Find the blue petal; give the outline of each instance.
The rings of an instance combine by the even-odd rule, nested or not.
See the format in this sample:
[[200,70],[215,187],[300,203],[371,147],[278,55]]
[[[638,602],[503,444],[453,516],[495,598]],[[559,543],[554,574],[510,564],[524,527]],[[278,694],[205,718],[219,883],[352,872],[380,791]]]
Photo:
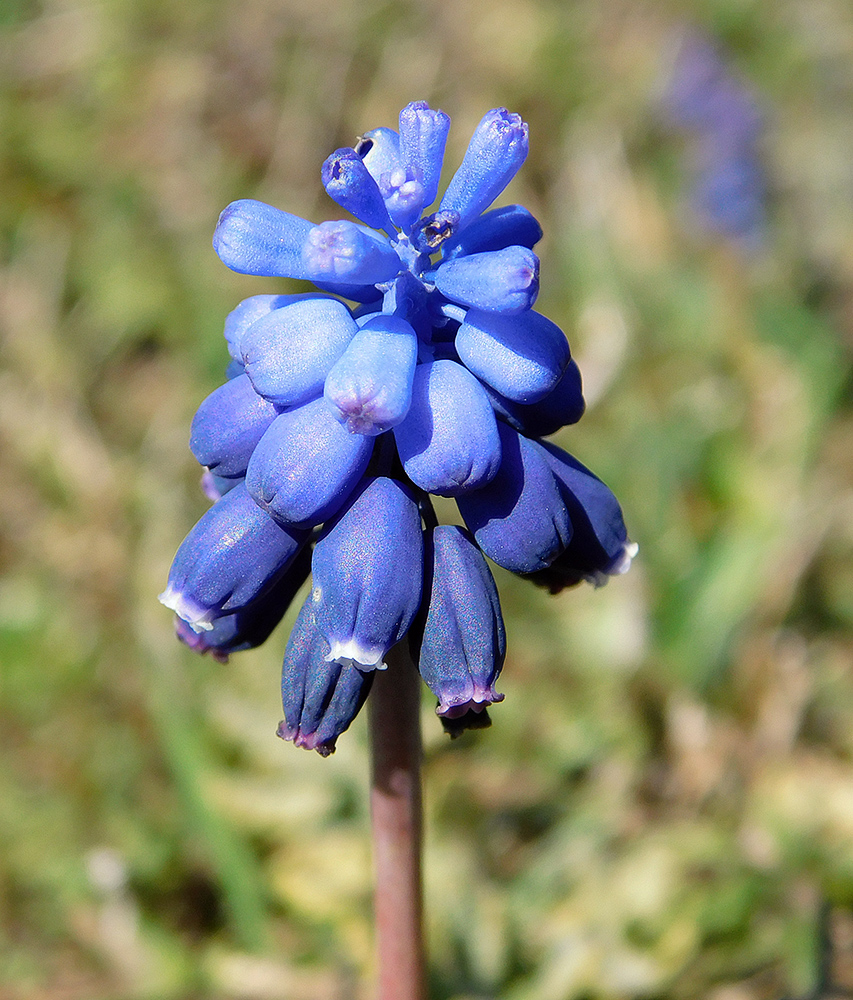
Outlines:
[[527,404],[539,401],[556,387],[571,357],[569,346],[564,334],[553,322],[532,310],[516,316],[506,316],[470,309],[456,335],[455,346],[461,360],[472,372],[502,395],[515,402]]
[[543,437],[551,434],[563,427],[577,422],[584,413],[585,403],[582,391],[581,375],[576,363],[572,358],[556,387],[538,402],[528,405],[516,403],[503,397],[488,386],[484,387],[496,412],[518,431],[528,437]]
[[543,573],[543,582],[556,591],[585,579],[598,586],[606,582],[609,576],[626,572],[637,547],[629,542],[620,505],[611,490],[587,468],[569,454],[551,443],[535,443],[556,477],[571,518],[573,529],[571,541],[563,553]]
[[367,479],[346,507],[326,529],[315,547],[312,566],[314,587],[313,598],[319,628],[330,646],[328,658],[357,665],[363,669],[384,668],[383,658],[388,650],[406,634],[420,606],[423,568],[423,547],[420,516],[417,504],[406,487],[391,478]]
[[209,631],[198,633],[182,619],[176,616],[175,629],[177,637],[190,648],[200,654],[210,653],[212,657],[220,662],[227,662],[229,654],[257,647],[263,644],[281,620],[296,594],[305,582],[310,572],[311,556],[310,546],[305,546],[299,553],[279,580],[257,599],[239,611],[217,618]]
[[247,488],[257,503],[281,523],[307,527],[319,524],[333,516],[346,500],[365,470],[372,451],[373,439],[349,433],[335,418],[325,400],[321,397],[306,404],[283,413],[273,422],[256,447],[249,464],[246,479]]
[[415,372],[410,410],[406,417],[393,431],[407,476],[424,491],[445,496],[456,496],[481,487],[495,476],[501,461],[501,452],[494,413],[482,387],[465,368],[451,360],[440,360],[418,366]]
[[456,525],[438,525],[432,536],[432,577],[430,601],[419,652],[418,665],[421,676],[439,700],[437,714],[449,718],[458,718],[470,711],[480,712],[490,704],[503,700],[503,695],[496,692],[494,686],[503,664],[505,653],[505,634],[497,588],[485,559],[468,532]]
[[329,156],[323,164],[321,171],[322,180],[327,193],[340,205],[369,226],[379,229],[391,228],[391,221],[376,182],[370,174],[362,159],[353,148],[342,148]]
[[253,324],[242,338],[243,358],[248,376],[259,394],[281,407],[298,405],[319,395],[329,371],[341,356],[357,330],[357,326],[346,306],[337,299],[315,295],[302,297],[299,301],[270,313]]
[[334,751],[337,738],[348,728],[362,706],[371,686],[373,673],[363,673],[356,668],[324,659],[329,646],[317,629],[313,605],[309,596],[298,616],[286,648],[282,671],[282,701],[285,718],[278,728],[278,736],[305,749],[313,749],[325,757]]
[[400,155],[400,146],[399,135],[392,129],[381,127],[366,132],[356,145],[355,150],[362,159],[370,174],[378,184],[383,174],[389,173],[403,166]]
[[432,204],[437,194],[447,137],[450,126],[450,118],[443,111],[430,109],[426,102],[418,101],[409,104],[399,114],[400,157],[407,166],[413,167],[422,184],[423,194],[421,207],[427,207]]
[[569,543],[572,533],[571,521],[557,481],[539,447],[504,424],[498,423],[503,456],[499,472],[488,486],[456,499],[459,511],[483,552],[499,565],[515,573],[531,573],[548,566]]
[[483,252],[442,262],[435,274],[435,286],[448,299],[479,310],[504,314],[514,314],[528,310],[534,304],[539,288],[539,259],[532,250],[517,245],[500,250]]
[[233,270],[245,274],[307,278],[302,258],[303,248],[313,227],[312,223],[256,200],[244,199],[232,203],[221,213],[213,238],[213,246],[222,261]]
[[337,417],[351,433],[376,435],[388,430],[400,422],[409,410],[418,349],[417,335],[409,323],[394,316],[381,314],[367,320],[354,336],[344,353],[331,370],[325,382],[325,397]]
[[510,113],[504,107],[488,111],[475,130],[461,165],[452,178],[440,205],[441,210],[456,210],[460,215],[459,230],[463,229],[494,201],[516,174],[527,156],[528,148],[528,127],[517,114]]
[[395,277],[402,269],[402,262],[386,238],[364,227],[342,220],[322,223],[310,229],[303,244],[301,259],[303,274],[308,280],[357,285],[381,283]]
[[455,237],[447,241],[443,246],[443,255],[446,260],[462,255],[498,250],[511,246],[521,246],[531,248],[542,238],[542,229],[535,217],[526,209],[519,205],[509,205],[487,212],[474,221]]
[[179,548],[170,571],[167,588],[159,599],[198,631],[209,631],[217,618],[244,608],[263,594],[287,568],[307,539],[308,532],[278,526],[249,496],[244,485],[240,484],[215,503],[199,520]]
[[241,340],[244,334],[252,324],[270,312],[302,297],[297,295],[284,295],[260,294],[245,299],[226,317],[224,332],[230,356],[242,364]]
[[198,462],[223,478],[243,476],[255,446],[278,413],[275,407],[256,393],[248,377],[245,373],[225,383],[208,396],[200,405],[192,421],[190,441],[190,449]]

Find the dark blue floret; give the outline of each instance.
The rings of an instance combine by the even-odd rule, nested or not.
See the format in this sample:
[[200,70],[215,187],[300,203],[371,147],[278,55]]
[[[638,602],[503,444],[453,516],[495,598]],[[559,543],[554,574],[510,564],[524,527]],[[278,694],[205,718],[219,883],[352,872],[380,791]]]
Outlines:
[[[162,600],[179,615],[178,635],[189,647],[221,659],[265,640],[312,569],[312,588],[288,641],[281,678],[285,719],[278,734],[300,746],[328,754],[360,708],[391,647],[409,637],[425,681],[439,699],[438,713],[450,734],[488,725],[487,706],[503,699],[494,686],[504,660],[506,644],[498,594],[485,558],[555,590],[584,579],[597,585],[627,568],[636,549],[628,540],[619,506],[609,489],[573,457],[540,439],[581,418],[584,408],[580,374],[561,328],[533,309],[539,289],[539,222],[520,205],[491,208],[528,155],[528,128],[519,116],[499,107],[485,114],[436,209],[450,119],[417,100],[400,111],[399,129],[377,128],[326,158],[321,175],[328,194],[359,221],[328,221],[317,225],[257,201],[237,200],[221,214],[213,244],[222,261],[237,272],[312,281],[317,291],[252,296],[239,304],[225,321],[229,380],[201,403],[193,423],[190,449],[206,468],[202,486],[214,503],[179,549]],[[746,219],[748,175],[708,191]],[[467,528],[438,524],[430,495],[454,498]]]

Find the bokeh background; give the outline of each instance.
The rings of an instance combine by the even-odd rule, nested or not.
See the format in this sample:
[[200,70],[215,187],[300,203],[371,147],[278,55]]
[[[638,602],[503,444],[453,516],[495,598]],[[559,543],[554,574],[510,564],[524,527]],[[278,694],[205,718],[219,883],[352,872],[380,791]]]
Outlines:
[[186,442],[192,412],[224,375],[223,317],[243,297],[297,286],[228,273],[209,246],[218,212],[235,197],[257,197],[317,221],[341,216],[319,184],[321,160],[368,128],[393,124],[403,104],[425,98],[453,117],[446,165],[453,169],[483,111],[504,104],[530,121],[531,156],[503,200],[525,203],[544,225],[541,310],[565,328],[586,379],[588,414],[556,437],[617,492],[641,554],[628,576],[554,597],[500,572],[510,648],[492,729],[449,741],[425,698],[426,884],[432,996],[437,1000],[750,999],[827,995],[853,984],[853,435],[850,376],[853,323],[853,12],[846,0],[702,0],[649,4],[599,0],[511,0],[383,3],[378,0],[1,0],[0,31],[0,992],[1,1000],[291,1000],[369,998],[373,972],[365,719],[359,718],[327,761],[277,741],[279,664],[287,632],[221,666],[176,644],[169,613],[155,602],[176,546],[206,505]]

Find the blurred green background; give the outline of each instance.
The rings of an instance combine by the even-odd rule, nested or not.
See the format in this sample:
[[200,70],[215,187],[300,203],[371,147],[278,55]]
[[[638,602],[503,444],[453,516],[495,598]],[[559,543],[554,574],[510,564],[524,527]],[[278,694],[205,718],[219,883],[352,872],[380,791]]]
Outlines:
[[[194,408],[223,378],[223,317],[245,296],[296,286],[228,273],[209,246],[218,212],[235,197],[257,197],[316,220],[341,216],[319,184],[323,158],[422,98],[452,115],[447,165],[452,171],[483,111],[504,104],[530,121],[531,156],[503,200],[525,203],[544,225],[541,310],[565,328],[586,379],[588,415],[556,438],[614,487],[641,555],[627,576],[553,597],[500,573],[510,646],[492,729],[449,742],[425,698],[426,887],[434,999],[801,998],[822,981],[853,986],[853,423],[850,370],[853,335],[853,12],[846,0],[718,0],[653,4],[543,0],[382,3],[377,0],[42,0],[1,0],[0,28],[0,999],[5,1000],[144,998],[359,1000],[370,996],[373,971],[364,717],[327,761],[277,741],[279,667],[286,631],[223,667],[176,644],[169,613],[155,602],[177,544],[206,506],[186,440]],[[750,250],[701,228],[690,209],[691,161],[685,138],[667,127],[661,107],[676,38],[687,25],[709,32],[767,116],[761,149],[770,184],[764,247]]]

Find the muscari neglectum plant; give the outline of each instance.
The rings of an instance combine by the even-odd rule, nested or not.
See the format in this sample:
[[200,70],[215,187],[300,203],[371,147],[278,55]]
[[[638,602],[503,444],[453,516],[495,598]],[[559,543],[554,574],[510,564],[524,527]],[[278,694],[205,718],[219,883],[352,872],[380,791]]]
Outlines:
[[[580,419],[584,409],[580,375],[562,330],[533,308],[538,290],[540,225],[518,204],[486,211],[521,167],[528,151],[528,128],[519,116],[499,107],[484,115],[435,212],[449,117],[415,101],[400,112],[399,131],[378,127],[326,159],[321,174],[328,195],[360,221],[310,222],[255,200],[237,200],[221,213],[213,245],[225,265],[241,273],[308,280],[319,290],[301,294],[255,294],[227,317],[228,380],[201,403],[193,422],[189,447],[206,470],[202,484],[214,503],[178,549],[161,602],[176,612],[176,633],[190,648],[222,658],[265,641],[311,573],[312,586],[289,637],[283,663],[281,738],[328,756],[369,695],[380,997],[423,997],[424,963],[420,924],[420,676],[438,700],[437,713],[451,735],[488,724],[487,707],[504,697],[494,688],[506,653],[499,596],[486,558],[555,592],[585,580],[597,585],[628,569],[634,553],[614,494],[575,458],[542,438]],[[465,526],[438,523],[430,495],[454,498]]]

